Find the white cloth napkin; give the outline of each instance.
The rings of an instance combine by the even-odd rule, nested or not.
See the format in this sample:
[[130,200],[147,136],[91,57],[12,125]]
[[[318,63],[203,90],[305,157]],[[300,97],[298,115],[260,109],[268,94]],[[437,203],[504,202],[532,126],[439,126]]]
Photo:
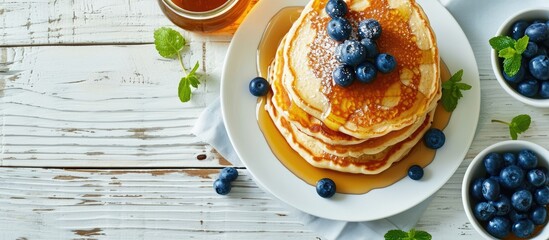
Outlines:
[[[396,229],[408,230],[414,227],[421,216],[431,201],[432,197],[404,212],[388,218],[374,221],[362,222],[349,222],[332,220],[316,217],[298,210],[292,207],[288,206],[293,215],[297,216],[301,221],[313,231],[329,239],[383,239],[383,235],[389,230]],[[220,103],[219,99],[204,110],[197,121],[192,131],[200,140],[209,144],[215,148],[221,155],[234,165],[239,166],[243,165],[238,157],[229,140],[222,118]]]

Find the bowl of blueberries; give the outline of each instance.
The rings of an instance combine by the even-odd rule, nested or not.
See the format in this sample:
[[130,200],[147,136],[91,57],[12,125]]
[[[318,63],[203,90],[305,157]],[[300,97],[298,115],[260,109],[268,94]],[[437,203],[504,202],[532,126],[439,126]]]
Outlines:
[[491,145],[479,153],[472,161],[465,174],[462,185],[462,200],[465,212],[473,227],[486,239],[533,239],[544,240],[549,239],[549,228],[545,227],[548,219],[549,197],[549,151],[539,145],[526,141],[510,140]]
[[492,47],[491,60],[493,69],[497,80],[504,90],[516,99],[526,104],[537,107],[549,107],[549,59],[548,55],[549,49],[549,8],[539,8],[522,11],[516,14],[507,19],[498,30],[495,37],[489,40]]

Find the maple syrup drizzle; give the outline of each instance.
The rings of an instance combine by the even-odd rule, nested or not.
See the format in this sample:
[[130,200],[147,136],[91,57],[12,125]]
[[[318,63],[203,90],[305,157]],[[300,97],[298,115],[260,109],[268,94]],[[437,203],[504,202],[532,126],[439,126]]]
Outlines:
[[[257,112],[258,123],[263,134],[273,153],[285,167],[298,177],[309,184],[314,186],[319,179],[326,177],[330,178],[336,182],[338,192],[349,194],[362,194],[370,191],[374,189],[388,186],[407,176],[408,168],[412,165],[418,165],[425,167],[434,159],[436,151],[427,148],[421,140],[410,152],[407,156],[400,161],[394,164],[388,169],[378,174],[372,175],[357,174],[340,172],[327,169],[317,168],[311,165],[292,149],[285,139],[280,133],[265,109],[265,105],[266,97],[258,99]],[[294,21],[299,17],[302,7],[289,7],[283,9],[272,18],[270,23],[267,27],[258,48],[258,71],[260,76],[266,77],[268,67],[272,61],[279,43]],[[431,127],[443,129],[447,126],[451,114],[447,112],[439,105],[436,110],[435,116]],[[450,78],[450,73],[445,64],[441,62],[441,79],[446,80]]]
[[[395,183],[407,175],[407,170],[411,165],[416,164],[424,167],[431,163],[435,156],[436,152],[425,147],[421,140],[405,158],[391,166],[388,170],[376,175],[365,175],[339,172],[327,169],[322,169],[314,167],[307,163],[300,155],[291,148],[274,124],[265,109],[265,104],[266,98],[264,97],[258,99],[257,110],[257,115],[259,126],[272,151],[282,164],[298,177],[309,184],[314,186],[319,179],[326,177],[333,179],[336,183],[338,193],[360,194],[365,193],[373,189],[378,188],[385,187]],[[268,66],[274,58],[278,45],[293,23],[300,15],[302,7],[288,7],[283,9],[274,16],[269,23],[263,35],[257,51],[257,66],[259,75],[263,77],[267,77]],[[450,119],[451,113],[446,112],[441,105],[438,104],[433,122],[431,127],[440,129],[444,129],[447,125]],[[444,82],[449,79],[451,75],[445,63],[441,60],[441,78]],[[540,225],[535,228],[533,236],[538,235],[545,225]],[[511,234],[504,240],[512,240],[521,239]]]

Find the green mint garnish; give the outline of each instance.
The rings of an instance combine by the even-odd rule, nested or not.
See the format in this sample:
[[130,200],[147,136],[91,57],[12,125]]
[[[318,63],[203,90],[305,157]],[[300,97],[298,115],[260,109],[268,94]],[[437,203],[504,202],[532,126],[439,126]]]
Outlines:
[[498,120],[492,120],[492,122],[495,122],[504,124],[508,125],[510,133],[512,140],[514,140],[518,139],[518,134],[520,134],[526,131],[529,127],[531,123],[531,118],[530,116],[526,114],[522,114],[515,117],[514,117],[510,123],[504,121]]
[[400,230],[389,230],[384,236],[385,240],[431,240],[432,236],[428,233],[424,231],[420,231],[413,229],[412,229],[408,232],[407,232]]
[[463,74],[463,68],[457,72],[447,81],[442,84],[442,104],[446,111],[451,112],[457,108],[458,100],[463,97],[461,90],[467,90],[471,89],[471,86],[465,83],[462,83],[461,81]]
[[178,95],[181,102],[186,102],[190,101],[191,97],[191,86],[194,88],[198,88],[199,82],[196,72],[199,66],[198,60],[191,71],[187,73],[184,65],[182,60],[181,51],[185,45],[186,41],[180,33],[170,28],[162,27],[154,31],[155,47],[159,54],[163,57],[168,58],[172,58],[177,57],[181,65],[183,72],[185,76],[181,78],[178,89]]
[[519,39],[515,40],[508,36],[499,36],[491,38],[489,42],[493,49],[497,51],[499,57],[504,59],[503,63],[504,71],[507,75],[511,77],[517,74],[521,66],[522,60],[522,54],[526,49],[530,38],[526,35]]

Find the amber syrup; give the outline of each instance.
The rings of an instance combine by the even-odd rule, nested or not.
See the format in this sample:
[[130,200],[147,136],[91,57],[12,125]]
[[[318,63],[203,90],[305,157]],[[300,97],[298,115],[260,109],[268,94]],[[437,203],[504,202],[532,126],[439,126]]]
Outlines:
[[[373,175],[356,174],[340,172],[327,169],[317,168],[311,165],[292,149],[276,127],[265,109],[265,102],[266,98],[260,98],[258,102],[257,111],[257,117],[259,126],[265,138],[273,153],[285,167],[298,177],[307,183],[314,186],[319,179],[327,177],[335,181],[337,186],[337,192],[349,194],[361,194],[369,192],[373,189],[386,187],[394,183],[407,176],[408,168],[412,165],[418,165],[425,167],[431,163],[437,151],[427,148],[421,140],[410,152],[406,157],[381,173]],[[276,50],[281,40],[288,31],[295,20],[299,17],[301,8],[285,8],[275,15],[266,29],[261,42],[258,47],[258,71],[260,76],[267,77],[268,68],[274,58]],[[433,122],[431,127],[442,129],[446,127],[450,119],[451,114],[445,110],[440,104],[436,110]],[[441,80],[448,80],[451,76],[449,71],[445,64],[441,61]]]

